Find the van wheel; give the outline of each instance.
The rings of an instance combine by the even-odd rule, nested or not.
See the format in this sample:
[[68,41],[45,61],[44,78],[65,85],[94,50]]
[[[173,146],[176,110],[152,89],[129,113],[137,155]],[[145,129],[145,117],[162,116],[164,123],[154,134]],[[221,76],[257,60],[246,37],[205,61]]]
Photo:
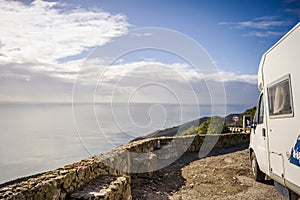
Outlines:
[[253,176],[256,181],[261,182],[265,180],[265,175],[260,169],[257,162],[255,154],[253,153],[251,156],[251,167]]

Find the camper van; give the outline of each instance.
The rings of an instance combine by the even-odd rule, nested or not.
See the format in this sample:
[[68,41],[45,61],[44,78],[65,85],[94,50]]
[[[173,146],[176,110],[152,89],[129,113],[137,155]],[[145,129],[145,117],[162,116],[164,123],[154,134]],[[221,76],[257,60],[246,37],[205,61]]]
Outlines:
[[291,30],[263,55],[260,64],[258,74],[258,87],[261,93],[258,102],[256,114],[251,133],[249,149],[253,176],[256,181],[263,181],[267,178],[271,178],[274,182],[275,187],[282,195],[288,199],[298,199],[300,196],[300,23],[299,23]]

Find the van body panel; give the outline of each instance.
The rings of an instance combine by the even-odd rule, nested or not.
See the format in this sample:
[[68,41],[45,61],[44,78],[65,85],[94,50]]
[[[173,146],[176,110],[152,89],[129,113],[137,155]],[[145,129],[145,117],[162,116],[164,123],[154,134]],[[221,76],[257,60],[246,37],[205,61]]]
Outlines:
[[[263,172],[275,180],[286,186],[292,186],[293,191],[300,195],[300,109],[300,37],[300,23],[299,23],[262,56],[258,74],[258,86],[264,98],[265,118],[263,124],[257,124],[255,130],[251,134],[250,147],[256,155],[259,166]],[[263,128],[265,128],[265,143],[263,143],[260,133]]]

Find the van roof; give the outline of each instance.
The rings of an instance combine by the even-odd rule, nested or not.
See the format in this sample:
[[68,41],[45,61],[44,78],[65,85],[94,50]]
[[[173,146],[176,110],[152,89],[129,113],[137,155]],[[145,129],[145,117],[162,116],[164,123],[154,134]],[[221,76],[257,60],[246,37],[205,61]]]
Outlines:
[[267,51],[264,53],[260,62],[258,73],[258,88],[261,92],[263,89],[263,67],[265,56],[277,46],[285,39],[294,31],[298,28],[300,27],[300,22],[299,22],[289,31],[278,41]]

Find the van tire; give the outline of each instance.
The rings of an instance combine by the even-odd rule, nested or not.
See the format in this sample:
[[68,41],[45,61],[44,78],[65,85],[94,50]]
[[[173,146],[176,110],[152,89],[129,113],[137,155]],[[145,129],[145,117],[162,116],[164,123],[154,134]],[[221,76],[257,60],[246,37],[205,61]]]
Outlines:
[[256,157],[254,153],[252,153],[251,156],[251,166],[253,177],[255,181],[261,182],[265,180],[265,175],[260,169],[258,165]]

